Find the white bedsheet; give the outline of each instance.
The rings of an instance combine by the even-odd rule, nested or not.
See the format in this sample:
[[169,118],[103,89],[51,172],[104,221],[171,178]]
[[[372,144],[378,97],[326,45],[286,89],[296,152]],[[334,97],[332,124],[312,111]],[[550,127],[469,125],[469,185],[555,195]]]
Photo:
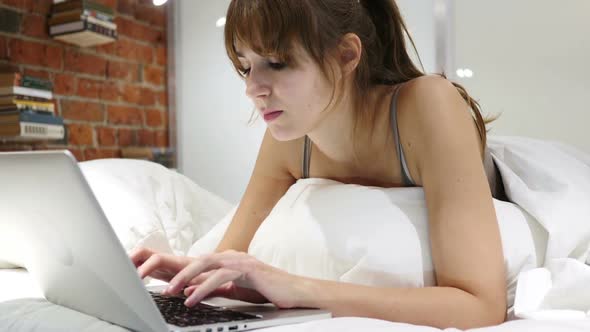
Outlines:
[[[46,301],[43,297],[40,289],[25,270],[19,269],[0,269],[0,331],[21,332],[64,332],[68,331],[85,332],[130,332],[126,329],[100,320],[96,318]],[[297,332],[308,331],[312,332],[329,331],[356,332],[360,331],[373,332],[452,332],[463,331],[456,329],[448,329],[442,330],[430,327],[412,325],[365,318],[343,317],[292,325],[282,326],[257,330],[263,332]],[[498,326],[467,330],[471,332],[527,332],[531,331],[540,332],[575,332],[590,331],[590,320],[569,319],[556,321],[536,320],[518,320],[506,322]]]

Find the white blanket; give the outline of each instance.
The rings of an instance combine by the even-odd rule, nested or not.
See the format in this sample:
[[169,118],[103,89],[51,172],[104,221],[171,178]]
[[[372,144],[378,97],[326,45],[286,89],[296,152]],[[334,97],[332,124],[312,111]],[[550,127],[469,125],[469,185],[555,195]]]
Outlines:
[[544,229],[548,237],[543,266],[533,270],[523,272],[519,279],[514,310],[516,316],[524,318],[553,318],[590,317],[590,266],[584,263],[589,262],[590,240],[590,156],[566,145],[518,137],[494,137],[488,141],[494,159],[500,170],[508,197],[535,218]]

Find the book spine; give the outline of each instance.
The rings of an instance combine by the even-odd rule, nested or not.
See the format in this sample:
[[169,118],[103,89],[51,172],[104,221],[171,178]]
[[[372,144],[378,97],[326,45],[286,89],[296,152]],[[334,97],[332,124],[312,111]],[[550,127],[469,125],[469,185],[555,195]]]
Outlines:
[[65,135],[65,130],[63,125],[56,125],[35,123],[25,122],[20,122],[20,137],[27,138],[53,139],[63,139]]
[[13,94],[9,94],[11,95],[1,96],[0,99],[0,104],[5,103],[3,104],[10,103],[8,104],[14,103],[17,101],[27,101],[43,103],[50,104],[55,104],[55,100],[47,100],[46,98],[42,98],[25,95]]
[[49,91],[53,91],[53,86],[51,82],[48,80],[46,80],[34,77],[28,76],[23,76],[22,79],[20,86],[37,89]]
[[109,29],[116,30],[117,26],[115,23],[109,22],[104,21],[99,19],[95,17],[89,16],[85,16],[84,19],[91,23],[105,27]]
[[111,8],[93,1],[85,0],[77,0],[75,1],[66,1],[61,3],[53,4],[52,9],[54,13],[71,11],[75,9],[88,9],[97,11],[102,12],[108,15],[114,15],[114,10]]
[[86,30],[97,33],[110,38],[117,39],[117,32],[118,31],[94,24],[85,20],[81,29],[72,30],[56,33],[52,33],[51,36],[54,37],[64,36],[75,33],[84,31]]
[[0,85],[7,86],[18,86],[21,84],[22,78],[22,74],[18,72],[16,72],[12,73],[0,74]]
[[66,22],[73,21],[83,18],[83,16],[90,16],[102,20],[109,22],[114,22],[114,15],[110,15],[105,13],[90,9],[75,9],[71,11],[61,12],[53,12],[50,17],[48,21],[50,25],[54,25]]
[[64,33],[69,33],[74,31],[83,30],[84,28],[84,22],[86,21],[73,21],[75,22],[71,22],[52,26],[50,26],[49,30],[49,34],[52,36]]
[[30,97],[35,97],[42,98],[50,100],[53,99],[53,93],[50,91],[36,89],[19,86],[16,86],[13,88],[14,94],[32,96]]
[[51,115],[51,116],[55,115],[55,113],[49,110],[43,109],[35,109],[28,107],[17,107],[18,110],[22,111],[26,111],[38,113],[43,114]]
[[103,12],[98,11],[89,9],[84,9],[83,14],[85,16],[94,17],[100,20],[108,22],[114,22],[114,15],[110,15]]
[[19,123],[20,115],[20,111],[16,110],[13,109],[2,113],[0,115],[0,125],[8,125],[12,124]]
[[29,103],[27,102],[17,101],[13,104],[15,105],[17,109],[26,111],[27,110],[46,113],[55,114],[55,106],[53,103],[49,104],[45,103],[37,103],[33,102]]
[[52,12],[56,13],[70,11],[76,9],[83,8],[83,5],[81,0],[77,0],[73,1],[66,1],[59,3],[53,4],[52,7]]
[[88,30],[113,38],[117,39],[117,31],[91,22],[86,21],[86,25],[87,29]]
[[19,122],[5,125],[0,125],[0,137],[16,141],[32,139],[63,139],[65,136],[65,129],[63,125],[57,125],[26,122]]
[[38,123],[58,125],[63,125],[63,119],[60,117],[29,111],[21,111],[19,117],[21,122],[27,122]]
[[82,0],[83,4],[83,8],[86,9],[94,10],[100,12],[102,12],[108,15],[113,15],[114,17],[114,10],[111,8],[107,6],[98,3],[94,1],[86,0]]

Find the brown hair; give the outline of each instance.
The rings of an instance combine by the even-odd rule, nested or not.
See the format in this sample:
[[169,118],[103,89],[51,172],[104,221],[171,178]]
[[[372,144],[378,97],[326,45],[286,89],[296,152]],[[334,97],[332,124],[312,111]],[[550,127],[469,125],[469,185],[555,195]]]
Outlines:
[[[239,74],[241,66],[235,50],[235,42],[240,41],[257,53],[264,56],[273,56],[278,60],[292,65],[297,62],[290,56],[294,43],[298,43],[320,67],[325,75],[333,78],[334,72],[329,73],[328,56],[346,33],[354,33],[361,39],[363,50],[356,72],[354,84],[355,95],[353,99],[357,110],[354,133],[362,122],[374,127],[375,113],[368,109],[361,107],[365,102],[366,91],[376,84],[396,85],[425,75],[423,71],[419,70],[411,59],[406,48],[406,34],[417,55],[414,42],[408,31],[398,7],[394,0],[232,0],[227,11],[225,30],[225,43],[227,54]],[[457,83],[451,82],[470,107],[480,135],[482,147],[486,146],[486,121],[481,114],[481,108],[477,101],[471,98],[465,89]],[[447,78],[442,72],[440,76]]]

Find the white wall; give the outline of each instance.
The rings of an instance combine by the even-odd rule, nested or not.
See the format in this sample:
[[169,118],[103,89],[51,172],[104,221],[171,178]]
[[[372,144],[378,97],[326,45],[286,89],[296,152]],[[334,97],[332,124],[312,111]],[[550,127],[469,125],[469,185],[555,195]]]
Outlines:
[[[230,0],[186,0],[175,2],[174,24],[176,29],[175,33],[176,95],[176,115],[178,138],[179,170],[200,185],[233,203],[237,203],[243,194],[252,171],[265,127],[264,122],[259,120],[253,127],[246,126],[253,107],[244,94],[244,85],[234,72],[226,56],[223,43],[223,29],[215,26],[216,20],[224,15]],[[398,0],[414,38],[426,71],[433,72],[435,63],[434,46],[433,0]]]
[[[406,22],[407,27],[415,43],[424,68],[427,73],[431,73],[435,72],[435,39],[434,4],[435,0],[397,0],[398,5]],[[407,44],[410,51],[413,57],[413,49],[411,49],[411,44]],[[414,58],[415,63],[419,66],[419,62]]]
[[454,62],[457,68],[468,67],[474,71],[474,78],[456,80],[465,85],[475,98],[479,99],[486,113],[502,113],[500,119],[492,124],[492,134],[525,136],[556,140],[572,144],[590,153],[590,135],[587,130],[590,123],[590,0],[551,1],[547,0],[454,0],[455,55]]
[[176,23],[179,30],[176,35],[177,109],[177,126],[178,132],[179,170],[203,187],[234,203],[239,200],[246,186],[255,161],[264,130],[264,123],[260,120],[253,127],[247,124],[253,107],[244,94],[245,86],[234,71],[226,55],[223,40],[223,28],[216,27],[216,20],[225,15],[229,0],[176,1]]

